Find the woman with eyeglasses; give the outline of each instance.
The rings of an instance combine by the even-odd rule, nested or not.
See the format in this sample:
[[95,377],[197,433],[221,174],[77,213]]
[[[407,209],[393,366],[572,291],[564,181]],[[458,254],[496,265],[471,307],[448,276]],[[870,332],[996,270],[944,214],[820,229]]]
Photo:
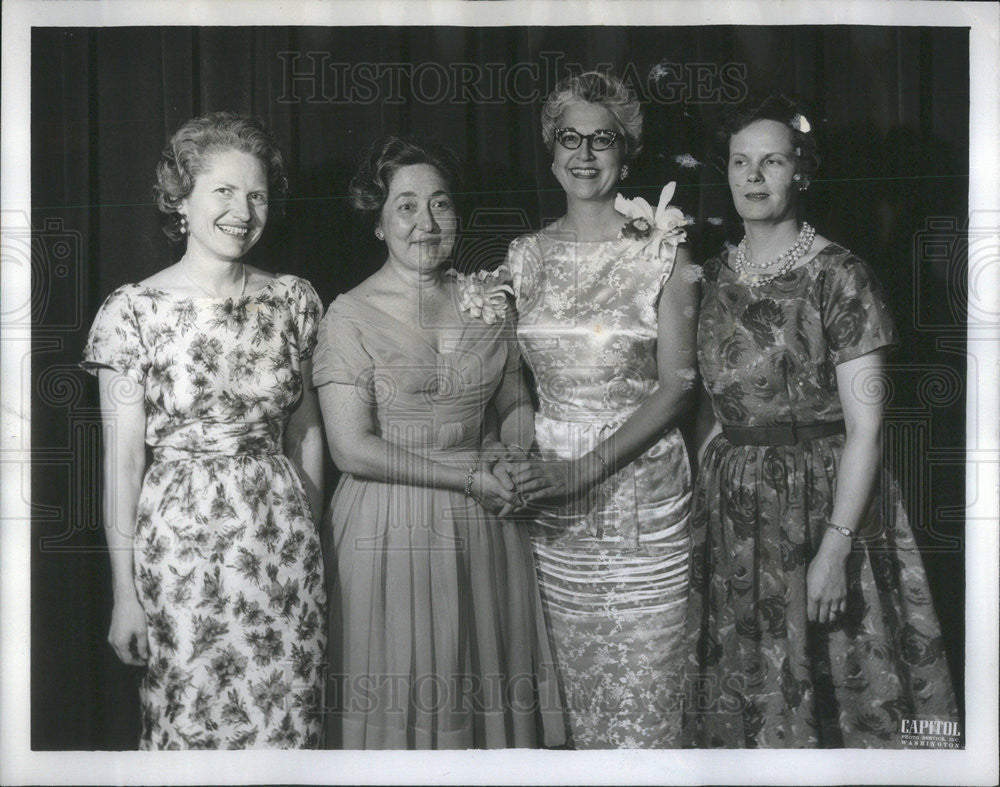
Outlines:
[[639,215],[627,200],[616,201],[616,190],[641,147],[642,115],[638,101],[619,79],[591,71],[562,81],[543,105],[542,136],[553,158],[551,170],[566,194],[567,213],[542,230],[516,239],[509,250],[521,350],[535,378],[539,408],[534,419],[534,446],[522,475],[514,472],[519,494],[532,512],[533,549],[575,748],[658,748],[678,745],[677,683],[686,594],[691,476],[685,444],[677,427],[691,407],[694,393],[697,289],[683,241],[683,213],[666,205],[670,189],[665,189],[655,214]]

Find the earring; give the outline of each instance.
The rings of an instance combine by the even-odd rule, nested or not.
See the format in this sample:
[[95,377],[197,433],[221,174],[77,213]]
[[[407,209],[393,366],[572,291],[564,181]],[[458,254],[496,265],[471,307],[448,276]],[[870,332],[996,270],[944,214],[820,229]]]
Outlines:
[[182,214],[178,214],[178,230],[182,236],[188,233],[188,223],[186,217]]
[[374,231],[375,237],[380,241],[384,240],[384,232],[380,227],[376,227]]
[[620,172],[620,179],[625,180],[628,176],[630,171],[628,165],[622,165]]
[[801,177],[800,173],[796,173],[794,174],[793,175],[793,180],[796,181],[800,181]]

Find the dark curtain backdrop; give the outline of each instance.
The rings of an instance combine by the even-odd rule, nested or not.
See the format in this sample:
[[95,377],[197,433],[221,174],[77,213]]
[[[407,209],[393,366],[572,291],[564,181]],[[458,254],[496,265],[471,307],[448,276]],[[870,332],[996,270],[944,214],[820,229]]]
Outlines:
[[34,28],[32,37],[33,375],[32,426],[32,746],[37,749],[133,749],[138,735],[137,671],[119,665],[105,640],[111,607],[109,568],[100,522],[100,425],[96,383],[75,368],[96,308],[117,285],[143,279],[177,258],[160,229],[150,190],[159,153],[171,131],[190,116],[226,107],[255,113],[271,125],[288,157],[291,191],[284,220],[272,222],[252,255],[256,265],[309,278],[326,303],[370,274],[380,262],[377,242],[351,214],[343,197],[358,155],[375,136],[396,131],[436,136],[454,147],[466,161],[460,265],[491,265],[501,260],[508,239],[562,213],[563,201],[539,133],[540,96],[572,68],[608,65],[627,76],[646,101],[646,146],[624,191],[655,201],[662,183],[678,181],[676,201],[699,222],[691,231],[693,250],[701,258],[740,236],[723,175],[709,166],[685,167],[673,157],[687,154],[704,163],[708,131],[724,103],[773,87],[802,97],[819,138],[824,165],[808,195],[806,214],[820,232],[850,247],[874,265],[886,288],[904,340],[892,363],[885,441],[887,457],[901,480],[929,572],[959,695],[964,674],[963,565],[965,263],[961,227],[967,211],[969,95],[968,30],[941,28],[715,26],[711,27],[413,28]]

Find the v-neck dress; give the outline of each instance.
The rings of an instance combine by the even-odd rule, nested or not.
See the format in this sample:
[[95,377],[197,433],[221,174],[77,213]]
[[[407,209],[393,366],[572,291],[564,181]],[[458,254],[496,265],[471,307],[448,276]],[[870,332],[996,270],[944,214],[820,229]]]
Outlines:
[[108,297],[93,322],[81,365],[95,375],[100,368],[115,369],[144,390],[145,441],[154,454],[142,482],[134,530],[134,573],[138,597],[147,618],[149,657],[140,685],[142,731],[140,749],[317,748],[322,744],[322,694],[326,603],[318,532],[298,472],[282,451],[282,433],[302,393],[302,363],[311,357],[322,305],[309,282],[294,276],[278,276],[258,292],[237,298],[184,297],[136,284],[123,285]]
[[[329,582],[331,655],[329,747],[352,749],[442,749],[528,747],[563,744],[565,735],[528,536],[516,523],[499,521],[463,492],[366,479],[346,473],[341,476],[323,523],[323,544]],[[489,325],[475,319],[442,340],[440,353],[409,325],[355,295],[343,294],[334,301],[321,323],[313,373],[313,385],[352,385],[355,395],[374,411],[380,437],[411,452],[467,470],[480,447],[484,410],[505,375],[519,374],[519,359],[508,320]]]

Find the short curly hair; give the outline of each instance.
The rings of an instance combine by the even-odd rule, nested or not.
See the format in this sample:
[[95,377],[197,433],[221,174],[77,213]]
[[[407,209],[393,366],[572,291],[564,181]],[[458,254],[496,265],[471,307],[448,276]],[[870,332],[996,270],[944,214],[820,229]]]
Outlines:
[[457,155],[448,147],[436,141],[409,136],[387,135],[376,140],[363,155],[357,171],[349,185],[349,201],[353,208],[367,217],[374,226],[387,200],[392,179],[399,170],[409,165],[426,164],[436,168],[446,183],[450,192],[454,193],[461,185],[461,164]]
[[541,119],[543,140],[549,152],[554,152],[555,134],[560,118],[567,106],[577,103],[589,103],[604,107],[614,118],[624,133],[626,146],[626,158],[632,160],[642,151],[643,115],[641,106],[634,92],[627,87],[622,80],[609,74],[597,71],[590,71],[565,78],[558,83],[543,105]]
[[722,125],[716,131],[713,142],[712,158],[722,172],[726,172],[729,158],[729,146],[732,137],[753,123],[760,120],[773,120],[789,127],[796,159],[797,171],[805,181],[810,181],[820,166],[820,158],[814,131],[800,131],[801,123],[793,124],[793,120],[806,117],[799,103],[782,93],[771,93],[762,99],[753,98],[727,109]]
[[269,192],[269,203],[275,204],[272,213],[280,213],[288,188],[287,175],[282,154],[274,138],[261,122],[251,116],[230,111],[219,111],[194,118],[186,122],[175,132],[162,152],[156,168],[156,182],[153,187],[158,209],[167,217],[162,230],[175,243],[183,238],[178,210],[181,201],[191,193],[197,175],[205,169],[207,158],[214,153],[227,150],[237,150],[257,157],[264,165],[267,172]]

